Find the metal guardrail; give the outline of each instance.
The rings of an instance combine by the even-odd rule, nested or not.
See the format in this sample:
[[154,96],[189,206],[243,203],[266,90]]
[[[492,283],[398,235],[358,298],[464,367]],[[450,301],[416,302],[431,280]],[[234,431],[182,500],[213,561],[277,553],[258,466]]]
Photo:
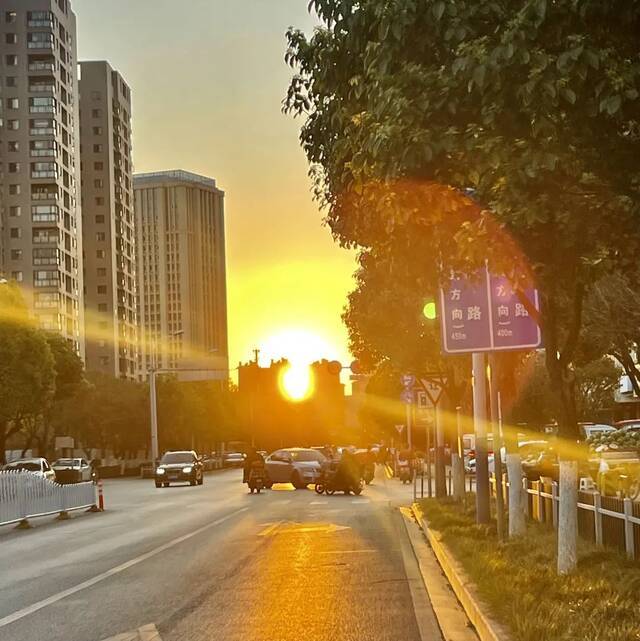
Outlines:
[[62,485],[27,471],[0,471],[0,526],[24,522],[31,518],[57,514],[65,514],[74,510],[90,508],[96,505],[96,488],[94,482],[88,482]]

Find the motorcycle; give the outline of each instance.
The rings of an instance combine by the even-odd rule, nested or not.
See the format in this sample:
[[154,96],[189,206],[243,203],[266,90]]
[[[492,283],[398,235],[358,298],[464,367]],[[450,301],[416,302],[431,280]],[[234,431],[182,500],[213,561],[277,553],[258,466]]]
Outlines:
[[321,477],[315,487],[316,493],[321,494],[325,493],[328,495],[332,495],[340,491],[346,494],[352,493],[357,496],[361,494],[364,488],[364,482],[362,478],[357,479],[353,478],[345,483],[344,475],[340,475],[337,470],[324,470]]
[[259,461],[257,461],[253,463],[252,462],[247,483],[251,494],[255,492],[259,494],[265,486],[265,467],[263,463]]

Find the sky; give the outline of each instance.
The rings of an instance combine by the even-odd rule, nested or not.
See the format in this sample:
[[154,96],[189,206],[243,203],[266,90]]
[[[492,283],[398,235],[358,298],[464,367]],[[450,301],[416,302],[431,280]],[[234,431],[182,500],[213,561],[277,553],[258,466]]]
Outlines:
[[132,89],[134,162],[136,172],[183,169],[213,177],[225,192],[226,217],[230,364],[250,359],[254,347],[262,349],[262,362],[282,356],[312,360],[322,357],[349,362],[346,331],[339,317],[353,283],[354,255],[336,246],[312,197],[307,162],[297,140],[301,122],[281,113],[281,105],[292,70],[284,63],[285,31],[291,25],[311,33],[314,21],[307,11],[308,0],[90,0],[71,0],[78,20],[79,60],[108,60],[125,78]]

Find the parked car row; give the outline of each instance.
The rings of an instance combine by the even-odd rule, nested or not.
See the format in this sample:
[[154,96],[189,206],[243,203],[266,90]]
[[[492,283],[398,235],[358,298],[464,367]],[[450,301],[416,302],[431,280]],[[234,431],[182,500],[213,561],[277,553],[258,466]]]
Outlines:
[[90,463],[85,458],[63,458],[56,460],[53,464],[49,464],[46,458],[40,457],[26,458],[17,460],[5,465],[2,469],[6,471],[24,471],[32,473],[43,478],[63,484],[83,482],[91,481],[96,479],[96,474]]

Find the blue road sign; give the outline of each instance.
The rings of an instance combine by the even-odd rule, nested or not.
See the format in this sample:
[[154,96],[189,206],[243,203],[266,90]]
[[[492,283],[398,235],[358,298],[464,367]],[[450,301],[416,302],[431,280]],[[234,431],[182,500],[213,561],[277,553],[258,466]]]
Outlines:
[[[479,271],[475,278],[465,279],[452,279],[448,290],[441,290],[441,321],[443,336],[443,348],[446,353],[460,353],[525,349],[535,349],[541,346],[541,334],[538,326],[516,294],[505,277],[490,275],[487,268]],[[537,290],[532,289],[525,292],[534,307],[539,310]]]

